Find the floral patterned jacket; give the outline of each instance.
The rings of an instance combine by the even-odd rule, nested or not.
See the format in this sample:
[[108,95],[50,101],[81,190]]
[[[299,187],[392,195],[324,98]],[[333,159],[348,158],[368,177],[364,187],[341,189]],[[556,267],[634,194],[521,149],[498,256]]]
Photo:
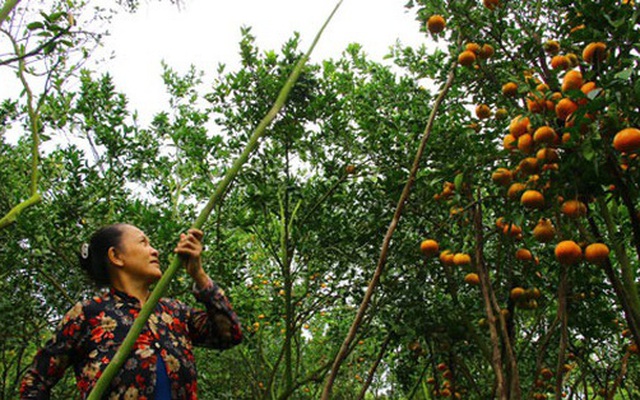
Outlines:
[[[211,281],[207,287],[194,292],[196,299],[205,305],[206,311],[198,310],[172,299],[161,299],[137,340],[128,358],[112,382],[104,397],[109,399],[152,400],[155,396],[157,356],[161,356],[171,382],[172,399],[197,399],[196,369],[192,349],[193,345],[219,349],[229,348],[241,342],[242,334],[238,319],[223,291]],[[37,354],[21,385],[21,399],[48,399],[50,390],[63,375],[68,366],[73,365],[82,400],[86,398],[124,339],[140,309],[139,300],[125,293],[112,288],[102,295],[86,301],[77,303],[64,317],[54,336]]]

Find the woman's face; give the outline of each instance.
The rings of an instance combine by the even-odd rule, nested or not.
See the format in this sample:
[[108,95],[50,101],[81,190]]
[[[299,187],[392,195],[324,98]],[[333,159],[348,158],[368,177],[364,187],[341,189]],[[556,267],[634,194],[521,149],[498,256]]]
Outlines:
[[123,272],[135,279],[140,279],[152,283],[158,280],[162,274],[158,257],[158,251],[150,245],[148,237],[139,229],[131,225],[124,225],[122,233],[120,245],[118,251],[118,260],[122,263],[121,267]]

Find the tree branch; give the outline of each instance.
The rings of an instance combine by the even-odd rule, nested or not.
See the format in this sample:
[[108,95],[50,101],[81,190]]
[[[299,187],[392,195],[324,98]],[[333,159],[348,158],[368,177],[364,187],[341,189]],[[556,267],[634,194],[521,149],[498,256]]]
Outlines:
[[384,238],[382,247],[374,275],[371,280],[356,316],[348,333],[335,359],[321,397],[324,400],[328,400],[331,396],[332,388],[336,378],[339,369],[347,354],[349,346],[353,341],[357,331],[362,321],[385,266],[392,236],[395,231],[412,187],[419,167],[419,163],[431,133],[432,129],[439,107],[450,88],[453,82],[455,75],[456,61],[451,65],[449,76],[435,102],[412,166],[412,168],[400,198],[398,201],[394,215]]
[[[69,27],[59,32],[54,36],[34,49],[26,53],[20,54],[15,56],[15,57],[4,60],[0,60],[0,66],[7,65],[17,61],[23,61],[28,58],[37,54],[42,51],[45,47],[49,46],[62,36],[70,32],[71,25]],[[8,31],[0,30],[2,32],[9,35]]]

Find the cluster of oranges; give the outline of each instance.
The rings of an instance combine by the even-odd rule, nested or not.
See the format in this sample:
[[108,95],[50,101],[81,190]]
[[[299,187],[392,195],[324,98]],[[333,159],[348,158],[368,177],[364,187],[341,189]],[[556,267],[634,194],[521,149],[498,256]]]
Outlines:
[[440,193],[436,193],[433,198],[437,201],[440,200],[446,200],[450,198],[454,195],[455,189],[455,184],[451,182],[447,181],[444,181],[442,190]]
[[[549,382],[554,376],[554,372],[550,369],[545,367],[540,370],[538,374],[538,378],[534,381],[534,386],[537,390],[542,389],[553,390],[555,387],[553,383]],[[532,394],[533,399],[538,400],[544,400],[548,398],[548,396],[546,393],[536,392]],[[564,364],[562,368],[562,372],[566,373],[570,372],[573,368],[573,366],[569,364]],[[566,393],[562,393],[562,397],[566,397]],[[571,358],[573,357],[570,352]]]
[[[446,363],[439,363],[436,367],[438,371],[441,371],[443,380],[439,388],[433,388],[432,394],[436,397],[451,397],[459,400],[466,391],[463,389],[459,391],[453,391],[452,385],[450,380],[453,378],[453,373]],[[439,382],[433,377],[429,377],[426,381],[427,384],[431,385],[435,385]]]
[[515,303],[517,307],[526,310],[536,309],[538,306],[537,300],[541,297],[541,291],[537,288],[525,289],[521,287],[514,287],[510,292],[510,297]]
[[[471,257],[468,253],[462,252],[454,253],[449,250],[444,250],[440,251],[439,243],[433,239],[424,239],[420,245],[420,249],[423,255],[429,258],[437,256],[442,264],[449,267],[454,266],[463,267],[471,265]],[[477,273],[469,273],[465,276],[464,281],[468,284],[473,285],[477,285],[481,282]]]
[[[473,65],[478,60],[482,60],[487,59],[493,56],[495,51],[493,47],[489,44],[483,44],[482,46],[476,43],[470,42],[465,45],[465,49],[458,55],[458,63],[463,66],[468,67]],[[489,115],[485,116],[488,117]]]
[[[564,149],[577,145],[589,131],[593,116],[580,110],[603,91],[593,81],[585,81],[579,68],[580,64],[587,65],[605,62],[607,58],[607,46],[601,42],[591,43],[584,47],[581,60],[577,55],[571,53],[564,55],[559,54],[560,46],[558,42],[551,40],[544,44],[544,49],[551,58],[550,65],[552,70],[563,72],[560,91],[552,91],[547,83],[542,82],[529,71],[524,73],[524,85],[509,81],[502,86],[502,94],[508,98],[523,95],[527,110],[513,118],[502,141],[504,149],[509,151],[515,161],[514,168],[500,167],[493,171],[491,178],[495,184],[506,188],[507,199],[520,202],[523,207],[532,210],[544,210],[553,204],[550,200],[551,179],[544,179],[546,172],[558,171]],[[558,242],[555,248],[556,259],[562,264],[571,265],[583,259],[598,264],[606,261],[610,251],[604,243],[594,243],[584,249],[572,240]],[[628,154],[640,150],[640,130],[633,128],[622,129],[613,139],[612,146],[618,151]],[[560,203],[560,212],[571,220],[583,217],[587,214],[587,205],[578,198],[566,199],[559,196],[555,199]],[[544,243],[552,241],[557,233],[550,219],[542,218],[533,230],[534,239]],[[498,228],[518,239],[522,239],[520,227],[500,223]],[[486,118],[490,112],[489,106],[482,104],[476,107],[476,115],[479,119]]]

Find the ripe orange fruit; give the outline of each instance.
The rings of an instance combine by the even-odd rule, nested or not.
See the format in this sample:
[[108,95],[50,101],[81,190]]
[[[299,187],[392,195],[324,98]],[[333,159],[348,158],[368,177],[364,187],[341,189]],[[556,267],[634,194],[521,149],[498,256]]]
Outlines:
[[439,259],[443,265],[452,266],[454,265],[453,258],[454,260],[454,255],[451,251],[447,250],[445,250],[440,253]]
[[468,66],[472,65],[475,61],[476,60],[476,56],[474,52],[468,50],[464,50],[466,51],[461,52],[458,57],[458,63],[463,66]]
[[585,82],[580,88],[582,92],[586,95],[590,92],[597,88],[595,82],[589,81],[590,82]]
[[548,368],[544,368],[540,371],[540,375],[545,379],[550,379],[554,376],[553,372],[549,369]]
[[488,105],[484,104],[479,104],[481,105],[476,106],[475,111],[476,116],[480,119],[484,119],[488,118],[491,114],[491,110]]
[[528,157],[524,159],[519,163],[519,168],[521,172],[527,175],[531,175],[537,173],[539,168],[538,161],[538,159],[534,157]]
[[[592,91],[596,89],[597,88],[595,82],[585,82],[580,88],[581,92],[586,96]],[[577,98],[577,103],[579,106],[587,104],[589,100],[588,98],[579,98],[578,100]]]
[[627,128],[618,132],[615,136],[613,140],[613,145],[616,150],[623,152],[629,153],[634,152],[640,148],[640,130],[635,128]]
[[516,83],[512,82],[506,82],[502,87],[502,92],[504,96],[510,97],[514,96],[517,94],[518,86]]
[[558,53],[560,49],[560,45],[558,41],[554,40],[548,40],[543,46],[544,51],[549,54],[554,55]]
[[556,105],[555,104],[552,100],[549,99],[545,101],[546,111],[553,113],[555,113],[555,109]]
[[517,250],[515,255],[517,260],[524,261],[529,261],[533,260],[533,256],[530,250],[523,248],[521,248]]
[[445,19],[440,15],[432,15],[427,21],[427,28],[431,34],[437,34],[443,31],[446,25]]
[[589,262],[593,264],[600,264],[604,262],[609,256],[609,249],[607,245],[602,243],[592,243],[585,248],[585,259]]
[[507,197],[512,200],[516,200],[520,195],[521,197],[520,192],[524,191],[527,187],[523,184],[518,182],[514,182],[516,183],[511,184],[507,192]]
[[561,92],[553,92],[550,98],[551,101],[556,103],[563,98],[563,96]]
[[578,108],[577,104],[570,99],[566,98],[562,98],[556,105],[555,111],[558,118],[562,120],[566,120],[571,114],[575,112]]
[[535,87],[538,92],[544,93],[550,90],[549,86],[545,83],[541,83]]
[[534,190],[526,190],[522,195],[520,200],[522,205],[528,208],[535,208],[540,209],[544,207],[544,197],[540,191]]
[[464,282],[471,285],[478,285],[480,284],[480,280],[478,274],[474,273],[470,273],[466,275],[464,279]]
[[508,117],[508,111],[504,108],[498,108],[495,113],[495,118],[498,120],[502,120]]
[[580,201],[575,199],[571,199],[563,202],[561,208],[561,212],[567,216],[571,218],[578,218],[586,215],[587,211],[587,207],[584,203]]
[[529,134],[528,133],[521,136],[517,139],[517,146],[520,151],[525,154],[530,154],[533,152],[534,148],[534,144],[533,137]]
[[571,240],[566,240],[558,243],[555,248],[554,253],[556,258],[561,264],[570,265],[575,263],[579,261],[582,257],[582,250],[578,244]]
[[527,99],[527,109],[532,113],[540,113],[546,110],[546,100],[537,96],[530,94],[530,95]]
[[571,34],[581,30],[585,28],[585,26],[584,24],[580,24],[580,25],[575,26],[570,29],[569,33]]
[[481,59],[487,59],[493,56],[495,52],[493,47],[491,45],[487,44],[483,44],[478,53],[478,57]]
[[528,289],[526,292],[526,296],[531,299],[538,299],[541,297],[541,293],[540,289],[536,288],[531,288],[533,289]]
[[557,151],[553,148],[541,148],[536,154],[536,158],[540,161],[547,163],[553,163],[559,160],[559,157]]
[[439,246],[438,242],[432,239],[426,239],[421,242],[420,249],[423,254],[428,257],[432,257],[436,255],[437,254],[439,250]]
[[510,184],[512,180],[513,176],[511,171],[509,169],[503,168],[498,168],[492,174],[491,178],[494,183],[501,186],[506,186]]
[[558,137],[554,129],[548,126],[543,126],[534,131],[533,139],[536,144],[543,143],[552,144],[557,141]]
[[524,289],[521,287],[514,287],[510,292],[510,298],[513,300],[517,300],[521,298],[525,295],[525,289]]
[[568,69],[570,67],[570,63],[567,57],[563,55],[557,55],[551,58],[551,68],[555,70],[561,69],[564,70]]
[[505,235],[509,235],[513,237],[517,237],[522,234],[522,230],[518,225],[511,223],[505,223],[504,227],[503,228],[503,232]]
[[499,0],[483,0],[483,5],[490,10],[494,10],[495,8],[499,6]]
[[552,240],[555,236],[556,231],[552,223],[549,219],[543,218],[542,217],[534,228],[533,233],[534,238],[540,242],[548,242]]
[[538,174],[534,174],[530,176],[529,177],[527,180],[527,185],[531,184],[535,185],[540,180],[540,176]]
[[471,262],[471,258],[469,254],[463,253],[456,253],[454,256],[453,261],[456,266],[469,265]]
[[347,165],[345,168],[345,172],[350,175],[355,173],[356,169],[357,168],[353,165]]
[[580,89],[583,84],[583,78],[581,72],[578,70],[569,70],[565,75],[563,79],[562,87],[561,88],[562,92],[566,92],[572,90],[576,90]]
[[530,121],[528,117],[525,117],[521,115],[517,115],[510,123],[509,128],[509,132],[514,138],[518,138],[520,136],[524,134],[528,131],[530,125]]
[[511,150],[515,149],[517,139],[512,135],[511,134],[507,134],[503,139],[503,148],[506,150]]
[[477,55],[480,52],[481,48],[479,44],[472,42],[468,42],[470,43],[465,44],[465,50],[470,51]]
[[591,64],[602,61],[606,58],[606,51],[607,47],[605,43],[599,42],[592,42],[587,45],[583,50],[582,57],[584,61]]

